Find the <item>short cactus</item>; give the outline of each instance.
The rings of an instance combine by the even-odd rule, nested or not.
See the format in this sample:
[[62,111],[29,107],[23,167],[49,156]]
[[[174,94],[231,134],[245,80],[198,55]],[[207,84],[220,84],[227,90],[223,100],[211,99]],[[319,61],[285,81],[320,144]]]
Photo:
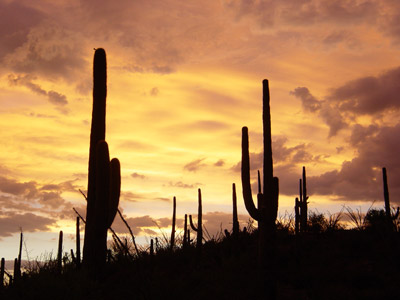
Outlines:
[[176,197],[174,197],[173,200],[173,208],[172,225],[171,234],[170,247],[171,251],[173,251],[175,244],[175,233],[176,215]]
[[238,211],[237,213],[237,200],[235,183],[233,183],[232,186],[232,193],[233,211],[233,236],[236,237],[238,236],[239,232]]
[[302,177],[303,178],[299,180],[299,193],[300,201],[299,199],[300,209],[300,231],[303,232],[307,231],[308,213],[308,201],[309,197],[307,194],[306,174],[306,170],[304,166],[303,165]]
[[189,214],[189,219],[191,228],[196,232],[197,232],[197,236],[196,247],[200,253],[201,249],[203,236],[202,221],[202,201],[201,190],[199,187],[198,192],[198,223],[197,227],[194,225],[191,214],[190,216]]
[[60,231],[59,234],[58,252],[57,255],[57,272],[60,274],[62,270],[62,259],[63,241],[63,231]]

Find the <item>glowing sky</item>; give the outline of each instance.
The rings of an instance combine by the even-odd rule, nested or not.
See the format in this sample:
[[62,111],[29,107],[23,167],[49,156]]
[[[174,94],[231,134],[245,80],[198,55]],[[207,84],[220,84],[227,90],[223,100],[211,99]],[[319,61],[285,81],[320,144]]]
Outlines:
[[[106,140],[109,144],[111,157],[118,157],[121,163],[122,189],[120,208],[143,244],[150,238],[161,234],[154,222],[169,235],[173,196],[177,196],[177,211],[180,227],[184,214],[197,212],[197,187],[202,189],[205,227],[215,233],[220,227],[231,228],[231,184],[237,184],[242,227],[249,218],[242,202],[240,176],[241,126],[249,127],[252,176],[261,168],[262,136],[261,104],[262,78],[270,80],[274,169],[280,180],[280,214],[291,213],[303,164],[307,167],[310,208],[333,213],[344,205],[369,207],[374,200],[377,206],[383,206],[381,167],[387,167],[392,205],[400,202],[400,121],[400,2],[396,0],[298,0],[184,1],[80,0],[56,1],[0,0],[0,195],[0,256],[12,259],[17,256],[20,227],[25,232],[27,253],[31,258],[56,248],[58,231],[64,230],[66,238],[65,252],[73,248],[75,215],[72,206],[85,215],[85,202],[78,189],[86,191],[90,128],[93,48],[103,47],[107,53],[108,75],[107,122]],[[114,228],[123,235],[127,231],[117,217]]]

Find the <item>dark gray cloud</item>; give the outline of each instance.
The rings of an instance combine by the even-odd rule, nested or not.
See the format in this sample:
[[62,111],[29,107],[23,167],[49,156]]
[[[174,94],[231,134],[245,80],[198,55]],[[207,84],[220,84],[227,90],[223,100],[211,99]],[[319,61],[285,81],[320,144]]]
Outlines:
[[40,85],[34,83],[33,80],[36,79],[29,75],[19,75],[9,74],[8,79],[11,86],[22,86],[26,87],[33,92],[39,95],[46,96],[50,103],[51,103],[57,107],[63,112],[67,112],[65,107],[68,103],[66,96],[57,92],[52,90],[48,91],[42,89]]
[[38,10],[19,1],[2,1],[0,4],[0,61],[4,60],[4,56],[14,51],[26,41],[29,32],[31,28],[39,24],[44,16],[44,14]]
[[9,212],[5,213],[4,211],[0,213],[0,237],[6,237],[19,232],[22,228],[23,232],[48,231],[50,230],[49,226],[55,225],[56,219],[41,216],[31,213],[17,213]]
[[144,175],[140,174],[136,172],[135,172],[131,174],[131,177],[136,178],[144,179],[147,177]]
[[297,87],[297,88],[289,93],[293,95],[301,100],[304,111],[313,112],[315,112],[321,109],[321,102],[312,95],[307,87]]
[[222,159],[218,160],[215,164],[214,162],[214,166],[219,167],[221,167],[225,165],[225,160]]
[[378,132],[379,128],[377,124],[372,124],[367,126],[363,126],[359,124],[356,124],[352,126],[352,130],[350,138],[350,143],[352,146],[356,146],[360,143],[365,141],[365,139],[373,135]]
[[360,115],[365,114],[374,115],[389,110],[399,110],[400,106],[400,101],[398,101],[398,96],[400,93],[400,67],[393,69],[385,72],[377,76],[370,76],[364,77],[348,82],[341,86],[333,89],[327,99],[333,101],[337,104],[340,111],[348,111]]
[[[319,100],[305,87],[299,87],[290,92],[293,95],[301,100],[304,111],[318,114],[321,119],[329,126],[329,137],[335,136],[341,129],[348,128],[355,118],[362,115],[379,116],[387,112],[399,111],[400,107],[400,101],[397,100],[400,93],[400,67],[384,72],[377,76],[369,76],[356,79],[348,82],[336,88],[332,88],[325,100]],[[355,142],[361,130],[360,126],[355,125],[353,132],[352,141]],[[374,130],[371,126],[369,130]]]
[[400,203],[400,188],[397,183],[400,179],[400,158],[398,154],[400,151],[400,144],[397,138],[393,138],[400,136],[400,123],[395,126],[387,127],[375,128],[362,138],[356,141],[358,155],[350,161],[343,162],[340,170],[335,170],[316,176],[310,178],[308,182],[312,193],[326,195],[336,195],[345,200],[382,200],[383,195],[382,184],[382,167],[386,167],[388,172],[389,186],[392,202]]
[[322,120],[329,126],[329,137],[335,136],[340,130],[347,127],[348,125],[345,121],[340,111],[337,106],[332,105],[327,101],[319,100],[314,96],[310,92],[308,88],[304,87],[299,87],[289,93],[301,100],[302,104],[303,110],[307,112],[317,113]]

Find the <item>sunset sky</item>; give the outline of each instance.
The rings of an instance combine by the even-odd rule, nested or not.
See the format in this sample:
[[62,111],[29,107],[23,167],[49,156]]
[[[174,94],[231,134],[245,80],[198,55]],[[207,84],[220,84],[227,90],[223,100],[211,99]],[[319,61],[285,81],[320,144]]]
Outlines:
[[[204,223],[210,234],[225,228],[231,229],[232,182],[237,185],[241,226],[245,226],[249,218],[242,202],[240,174],[241,127],[249,127],[252,176],[256,181],[256,170],[262,168],[262,79],[270,80],[274,172],[280,179],[279,215],[292,214],[302,166],[307,168],[310,209],[324,213],[340,211],[344,205],[365,210],[372,205],[383,207],[381,167],[387,168],[392,206],[400,204],[400,2],[396,0],[243,0],[239,1],[217,0],[192,1],[164,0],[135,1],[131,0],[36,0],[0,0],[0,203],[0,256],[10,260],[18,255],[18,238],[21,227],[26,237],[26,250],[22,259],[32,259],[56,249],[59,229],[65,231],[65,252],[74,247],[75,214],[73,207],[85,216],[85,201],[78,189],[86,191],[92,102],[92,66],[94,47],[106,49],[108,68],[107,128],[106,136],[111,157],[118,157],[121,163],[122,181],[120,207],[141,244],[145,245],[152,237],[161,236],[160,229],[169,235],[173,196],[177,197],[178,231],[180,235],[184,213],[197,214],[197,189],[202,188]],[[118,216],[112,227],[123,236],[127,233]]]

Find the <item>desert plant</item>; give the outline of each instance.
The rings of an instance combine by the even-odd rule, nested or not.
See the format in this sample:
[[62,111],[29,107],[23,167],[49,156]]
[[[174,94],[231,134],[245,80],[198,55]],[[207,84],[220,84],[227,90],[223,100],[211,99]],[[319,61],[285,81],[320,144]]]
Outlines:
[[241,171],[243,195],[245,206],[251,217],[258,221],[258,234],[259,238],[258,247],[258,256],[262,280],[265,289],[262,293],[270,299],[276,299],[276,286],[273,266],[275,254],[276,222],[278,207],[279,185],[278,178],[273,176],[272,144],[271,139],[270,101],[268,80],[263,80],[263,137],[264,142],[263,173],[263,193],[259,192],[257,196],[258,204],[257,209],[253,201],[251,188],[248,131],[247,127],[242,127],[242,164]]
[[344,206],[338,213],[330,214],[328,211],[328,216],[326,226],[327,226],[326,229],[328,231],[333,231],[345,229],[345,226],[340,223],[340,222],[343,215]]
[[233,211],[233,236],[236,237],[238,236],[239,232],[238,211],[237,213],[237,199],[235,183],[233,183],[232,186],[232,193]]
[[76,218],[76,256],[75,260],[76,262],[76,266],[79,270],[81,261],[80,244],[80,219],[78,215]]
[[198,251],[198,253],[201,253],[202,244],[203,236],[202,214],[202,199],[201,190],[199,187],[198,192],[198,213],[197,228],[194,224],[192,219],[192,215],[189,215],[189,219],[191,228],[197,233],[196,247]]
[[62,258],[63,240],[63,231],[60,231],[59,234],[58,252],[57,257],[57,269],[58,273],[61,273],[62,269]]
[[83,254],[83,262],[92,272],[101,269],[106,261],[107,239],[107,230],[112,223],[117,212],[120,192],[120,164],[118,159],[113,158],[110,163],[108,146],[105,140],[105,133],[106,99],[107,89],[106,55],[104,49],[99,48],[95,51],[93,67],[93,104],[92,119],[90,139],[89,164],[87,204],[86,221]]
[[1,258],[0,276],[0,288],[3,287],[5,282],[4,283],[5,267],[5,259],[3,258]]
[[308,220],[308,225],[309,231],[315,233],[319,233],[324,232],[327,228],[327,223],[328,223],[325,217],[322,213],[312,211],[309,213]]
[[288,213],[286,210],[285,213],[282,217],[281,214],[277,219],[276,226],[278,231],[284,232],[287,234],[293,233],[294,227],[294,222],[293,215]]
[[400,209],[398,206],[397,210],[392,209],[391,205],[390,207],[389,192],[387,180],[387,176],[386,167],[382,168],[383,182],[384,198],[385,208],[385,212],[388,224],[393,227],[393,229],[397,230],[396,220],[397,220],[399,216]]
[[300,231],[303,232],[307,231],[308,219],[308,200],[309,196],[307,196],[306,174],[305,166],[303,166],[302,173],[302,179],[299,180],[299,194],[300,200],[299,198],[300,212]]
[[176,215],[176,197],[173,197],[173,207],[172,224],[171,235],[170,244],[171,252],[174,248],[175,244],[175,233]]
[[300,231],[300,203],[299,198],[296,197],[295,200],[295,234],[298,235]]
[[188,233],[187,222],[187,214],[185,214],[184,219],[184,224],[183,241],[183,248],[186,248],[188,244],[188,238],[187,231]]

